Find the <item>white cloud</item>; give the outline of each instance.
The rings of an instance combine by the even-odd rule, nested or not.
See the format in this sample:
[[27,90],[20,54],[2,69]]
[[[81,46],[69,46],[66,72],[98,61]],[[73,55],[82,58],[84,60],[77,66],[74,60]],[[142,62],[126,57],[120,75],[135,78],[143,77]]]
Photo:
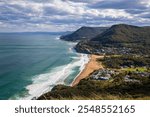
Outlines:
[[[150,0],[135,0],[138,1],[142,5],[147,7],[147,9],[145,9],[138,13],[140,6],[134,9],[138,12],[136,13],[130,13],[131,10],[122,9],[116,8],[118,9],[112,8],[116,6],[114,6],[110,8],[102,8],[100,9],[90,8],[89,5],[94,4],[101,1],[105,2],[105,0],[1,0],[0,3],[0,31],[7,30],[16,29],[16,31],[32,31],[36,30],[41,31],[53,31],[57,31],[68,30],[72,30],[83,25],[87,25],[96,26],[106,25],[115,23],[130,23],[140,25],[146,24],[150,24],[150,21],[148,16],[149,14]],[[111,0],[111,2],[115,1],[119,1],[117,0]]]
[[150,7],[150,0],[143,0],[141,1],[139,2],[147,7]]

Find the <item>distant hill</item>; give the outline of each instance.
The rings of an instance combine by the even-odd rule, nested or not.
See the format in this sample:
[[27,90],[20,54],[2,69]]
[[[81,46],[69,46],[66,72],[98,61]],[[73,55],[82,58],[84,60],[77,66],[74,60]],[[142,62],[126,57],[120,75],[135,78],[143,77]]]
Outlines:
[[93,41],[97,41],[103,44],[121,43],[150,43],[150,27],[141,27],[129,25],[124,24],[120,24],[118,25],[114,25],[105,31],[101,34],[100,34],[92,39],[90,40]]
[[109,28],[102,33],[100,34],[88,41],[82,41],[77,44],[75,48],[78,52],[91,53],[98,52],[100,51],[102,47],[117,47],[117,48],[121,47],[132,48],[132,51],[134,47],[134,52],[138,52],[140,51],[142,53],[150,53],[149,48],[150,50],[150,26],[141,27],[124,24],[117,24],[119,25],[114,25]]
[[106,27],[81,27],[81,28],[70,34],[66,35],[60,37],[60,39],[67,41],[76,41],[83,40],[87,40],[91,39],[99,34],[100,34],[108,28]]

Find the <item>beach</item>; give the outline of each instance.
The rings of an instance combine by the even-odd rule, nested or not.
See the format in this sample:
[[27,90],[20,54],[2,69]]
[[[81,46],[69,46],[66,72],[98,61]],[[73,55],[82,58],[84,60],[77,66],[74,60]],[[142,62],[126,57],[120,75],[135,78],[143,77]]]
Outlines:
[[90,56],[89,60],[90,59],[88,63],[86,64],[84,69],[83,70],[76,78],[73,82],[72,85],[73,86],[77,85],[80,81],[80,80],[85,78],[91,74],[94,70],[102,69],[103,67],[101,63],[96,61],[98,60],[96,59],[101,58],[103,58],[103,56],[97,55],[90,55],[89,58]]

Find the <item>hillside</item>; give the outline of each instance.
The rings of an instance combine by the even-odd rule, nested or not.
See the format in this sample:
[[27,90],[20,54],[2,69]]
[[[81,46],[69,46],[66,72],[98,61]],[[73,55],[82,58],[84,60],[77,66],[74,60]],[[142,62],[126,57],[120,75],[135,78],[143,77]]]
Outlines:
[[81,40],[75,47],[76,51],[82,53],[103,55],[104,57],[96,60],[99,64],[103,65],[103,69],[99,69],[92,72],[91,74],[80,81],[79,84],[72,87],[63,85],[56,85],[51,91],[44,94],[37,98],[39,100],[45,100],[62,99],[60,100],[73,99],[80,100],[84,99],[88,100],[92,99],[96,100],[109,99],[107,100],[114,99],[130,99],[128,100],[135,99],[150,99],[150,63],[149,65],[150,59],[150,26],[145,27],[141,27],[123,24],[118,25],[114,25],[100,34],[93,38],[88,40]]
[[129,25],[124,24],[120,24],[118,25],[114,25],[110,28],[105,31],[101,34],[100,34],[92,39],[90,40],[93,41],[97,41],[104,44],[108,43],[112,44],[110,43],[150,43],[150,27],[140,27]]
[[[130,100],[137,99],[150,99],[150,91],[149,93],[150,87],[150,80],[148,76],[142,76],[141,78],[140,74],[138,74],[134,72],[128,72],[128,74],[130,73],[132,78],[134,79],[127,80],[126,78],[128,75],[124,72],[120,73],[117,75],[113,75],[113,77],[108,80],[95,80],[93,77],[95,76],[96,72],[100,72],[102,70],[99,70],[94,72],[86,79],[81,80],[79,84],[73,87],[62,85],[58,85],[54,87],[51,91],[44,94],[37,98],[39,100],[52,100],[56,99],[65,100],[69,100],[73,99],[78,100],[92,100],[90,99],[96,100],[106,100],[106,99],[110,100],[117,99],[115,100],[126,99]],[[143,74],[150,74],[147,72],[143,72]]]
[[[141,27],[129,25],[124,24],[120,24],[118,25],[114,25],[102,33],[98,35],[90,40],[85,42],[86,41],[79,42],[75,48],[78,52],[93,53],[95,53],[95,51],[100,52],[102,47],[107,47],[107,51],[109,46],[111,50],[112,47],[117,48],[125,47],[128,48],[132,48],[131,52],[132,51],[137,52],[145,53],[149,50],[150,40],[150,27]],[[106,53],[108,52],[103,52]]]
[[100,34],[108,28],[105,27],[81,27],[81,28],[70,34],[66,35],[60,37],[60,39],[67,41],[75,41],[84,40],[88,40],[98,35],[99,34]]

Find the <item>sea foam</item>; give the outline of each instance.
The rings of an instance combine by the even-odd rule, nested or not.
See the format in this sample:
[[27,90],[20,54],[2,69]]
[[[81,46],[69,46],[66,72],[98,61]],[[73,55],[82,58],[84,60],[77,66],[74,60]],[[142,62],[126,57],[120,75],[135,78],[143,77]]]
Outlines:
[[33,77],[32,80],[33,83],[32,84],[27,86],[26,89],[28,90],[28,94],[30,94],[24,98],[21,99],[31,99],[35,97],[37,97],[51,90],[55,85],[60,84],[65,84],[64,80],[70,76],[68,75],[71,75],[72,74],[75,67],[79,67],[80,73],[84,68],[86,63],[87,64],[89,60],[89,59],[88,55],[84,54],[78,54],[78,57],[75,57],[73,61],[70,63],[66,65],[61,66],[54,68],[50,71],[47,73],[41,74]]

